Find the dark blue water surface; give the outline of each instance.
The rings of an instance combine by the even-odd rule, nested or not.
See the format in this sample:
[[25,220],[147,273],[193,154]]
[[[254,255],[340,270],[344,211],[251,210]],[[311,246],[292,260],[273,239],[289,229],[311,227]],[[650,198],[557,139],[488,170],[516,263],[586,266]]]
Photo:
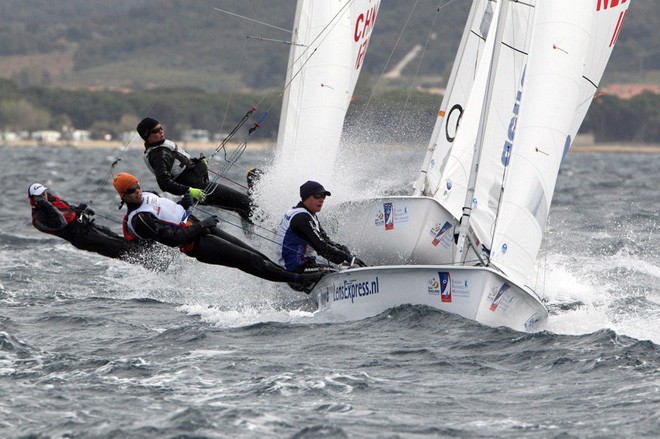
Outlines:
[[[658,171],[660,156],[651,154],[569,154],[559,177],[546,241],[541,253],[536,285],[551,311],[546,331],[532,334],[485,326],[425,307],[401,306],[373,318],[354,322],[336,322],[314,314],[314,304],[306,296],[228,268],[204,265],[170,250],[158,257],[172,262],[162,273],[78,250],[62,240],[36,231],[31,225],[26,189],[38,180],[73,203],[93,200],[98,222],[119,231],[117,198],[106,176],[116,155],[123,159],[115,170],[136,173],[146,188],[156,188],[142,161],[139,149],[0,148],[2,192],[0,243],[0,437],[106,437],[129,438],[193,437],[380,437],[657,437],[660,433],[658,344],[660,340],[660,252]],[[404,186],[411,180],[424,151],[394,150],[361,152],[372,167],[353,174],[359,186],[387,174],[386,186],[397,180]],[[227,222],[223,227],[272,255],[272,244],[258,236],[246,237]],[[270,152],[250,151],[241,159],[247,166],[268,164]],[[244,169],[233,167],[231,177],[243,182]]]

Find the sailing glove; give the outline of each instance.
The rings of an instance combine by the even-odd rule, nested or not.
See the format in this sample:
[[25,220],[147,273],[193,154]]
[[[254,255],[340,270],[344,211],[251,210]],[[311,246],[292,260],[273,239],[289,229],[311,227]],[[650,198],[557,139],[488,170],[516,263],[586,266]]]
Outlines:
[[202,227],[203,228],[212,228],[216,226],[219,221],[219,218],[215,215],[213,215],[206,218],[199,223]]
[[72,210],[73,210],[77,213],[82,214],[86,214],[90,216],[92,216],[96,213],[90,208],[88,208],[87,204],[82,203],[76,206],[72,206]]
[[196,200],[203,201],[206,199],[206,195],[204,191],[196,188],[190,187],[188,193]]
[[189,193],[187,193],[179,200],[178,204],[182,206],[185,210],[188,210],[194,203],[194,197]]

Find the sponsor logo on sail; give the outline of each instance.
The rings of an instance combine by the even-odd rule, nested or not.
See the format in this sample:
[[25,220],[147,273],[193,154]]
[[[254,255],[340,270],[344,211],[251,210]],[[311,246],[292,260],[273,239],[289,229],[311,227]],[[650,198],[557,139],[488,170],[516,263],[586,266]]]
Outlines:
[[382,210],[379,210],[376,215],[375,219],[374,220],[374,225],[379,227],[384,225],[384,214]]
[[493,311],[497,310],[497,309],[501,302],[503,298],[505,293],[509,290],[510,286],[509,284],[505,283],[498,289],[500,290],[495,289],[491,294],[495,293],[490,306],[490,310]]
[[505,167],[509,164],[513,143],[520,106],[526,70],[526,65],[522,72],[520,83],[516,96],[513,111],[513,115],[510,121],[507,133],[508,139],[505,141],[501,158],[501,162]]
[[628,0],[598,0],[597,5],[597,11],[600,11],[601,9],[605,9],[617,7],[617,6],[625,4]]
[[449,272],[438,272],[439,277],[440,281],[440,296],[442,302],[448,302],[448,303],[452,302],[452,286],[451,277]]
[[358,282],[353,279],[344,281],[338,285],[334,285],[333,301],[351,300],[353,304],[356,298],[377,294],[379,294],[379,280],[377,276],[373,280],[369,280]]
[[432,245],[437,246],[442,240],[444,236],[448,236],[446,234],[452,227],[450,222],[445,222],[444,225],[440,226],[440,223],[436,224],[431,230],[431,233],[433,237]]
[[428,280],[428,285],[427,290],[430,295],[439,295],[440,293],[439,286],[439,282],[437,278],[436,277],[432,277],[432,278]]
[[375,24],[377,12],[379,7],[379,3],[377,3],[364,12],[357,15],[354,27],[354,41],[359,44],[355,66],[356,70],[360,69],[367,51],[371,31]]
[[394,221],[393,208],[392,203],[387,202],[389,203],[384,203],[383,207],[384,215],[384,221],[385,229],[388,230],[392,230],[394,227]]
[[[458,128],[463,114],[463,107],[459,104],[455,104],[450,110],[447,117],[445,125],[445,137],[448,143],[453,143]],[[455,116],[454,113],[458,113]],[[453,131],[450,133],[450,129]]]

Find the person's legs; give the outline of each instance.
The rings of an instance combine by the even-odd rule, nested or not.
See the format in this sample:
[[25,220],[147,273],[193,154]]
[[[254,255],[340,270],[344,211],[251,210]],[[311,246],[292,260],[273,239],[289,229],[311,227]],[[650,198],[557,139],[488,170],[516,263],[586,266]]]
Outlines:
[[336,268],[330,265],[317,263],[315,259],[309,259],[306,263],[297,269],[296,272],[305,275],[315,275],[319,278],[310,280],[304,279],[298,282],[288,282],[289,287],[296,291],[300,291],[309,294],[320,278],[326,275],[337,271]]
[[236,212],[246,221],[250,221],[251,203],[249,196],[231,188],[217,183],[211,183],[205,188],[206,198],[203,204],[212,205],[224,209]]
[[251,246],[230,234],[224,231],[217,227],[213,227],[215,228],[208,229],[211,234],[216,236],[233,244],[243,248],[247,250],[260,255],[264,258],[269,259],[268,257]]
[[279,282],[296,282],[311,276],[289,272],[273,262],[265,256],[243,243],[239,245],[213,234],[200,237],[193,250],[187,253],[187,255],[194,257],[201,262],[237,268],[247,273],[270,281]]
[[71,241],[74,246],[80,249],[101,254],[101,255],[112,258],[119,258],[130,246],[129,241],[103,226],[98,226],[93,223],[80,223],[76,226],[75,233],[75,238]]

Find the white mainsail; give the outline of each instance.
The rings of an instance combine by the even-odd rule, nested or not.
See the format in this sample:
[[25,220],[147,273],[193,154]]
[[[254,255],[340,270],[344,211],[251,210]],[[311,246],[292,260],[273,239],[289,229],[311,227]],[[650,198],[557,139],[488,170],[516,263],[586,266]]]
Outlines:
[[559,169],[565,150],[565,146],[575,126],[575,118],[579,108],[582,79],[592,32],[593,2],[576,2],[572,0],[553,0],[553,2],[537,2],[532,41],[520,102],[520,109],[514,129],[514,136],[505,183],[491,250],[491,263],[516,281],[525,283],[533,269],[541,243]]
[[308,179],[328,182],[335,162],[346,112],[351,101],[354,89],[361,70],[369,41],[377,16],[380,0],[338,0],[328,1],[298,0],[293,35],[293,44],[290,51],[285,90],[277,143],[274,172],[280,179],[295,175],[295,181],[287,182],[288,187],[296,187]]

